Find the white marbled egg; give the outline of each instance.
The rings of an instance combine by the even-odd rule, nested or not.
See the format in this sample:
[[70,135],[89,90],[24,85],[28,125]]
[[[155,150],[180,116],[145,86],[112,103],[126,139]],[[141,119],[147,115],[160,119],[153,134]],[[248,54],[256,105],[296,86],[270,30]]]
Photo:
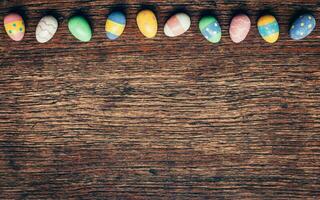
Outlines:
[[56,32],[58,28],[58,21],[52,16],[44,16],[39,22],[36,29],[36,38],[39,43],[45,43],[52,39]]

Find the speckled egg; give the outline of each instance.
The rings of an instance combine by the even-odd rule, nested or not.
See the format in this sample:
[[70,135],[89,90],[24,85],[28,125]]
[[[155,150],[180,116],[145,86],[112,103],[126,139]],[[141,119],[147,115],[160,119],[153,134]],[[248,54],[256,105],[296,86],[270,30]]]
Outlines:
[[11,13],[4,17],[4,24],[6,32],[11,39],[15,41],[21,41],[23,38],[25,34],[25,25],[23,19],[19,14],[15,13]]
[[124,31],[125,30],[126,22],[126,18],[124,14],[122,12],[116,11],[117,12],[113,12],[109,15],[105,25],[106,36],[111,40],[114,40],[120,37]]
[[234,17],[233,18],[231,22],[229,32],[231,40],[235,43],[239,43],[245,40],[249,32],[251,27],[251,23],[250,19],[247,15],[243,14],[239,14]]
[[156,36],[158,29],[158,24],[156,16],[153,11],[149,10],[143,10],[139,12],[137,16],[137,24],[140,31],[145,37],[149,38],[153,38]]
[[39,43],[45,43],[52,39],[56,32],[58,28],[58,22],[55,17],[51,16],[44,16],[39,22],[36,29],[36,38]]
[[312,33],[316,26],[316,21],[313,15],[309,14],[304,14],[300,16],[295,20],[290,29],[290,37],[294,40],[299,40],[303,39]]
[[258,29],[261,36],[266,42],[271,43],[275,43],[279,38],[280,33],[279,30],[279,25],[275,17],[271,15],[265,15],[261,17],[260,17],[258,21]]
[[211,16],[206,16],[202,18],[201,19],[199,23],[199,28],[202,34],[209,42],[214,43],[218,43],[221,39],[221,34],[222,36],[221,29],[219,23],[215,17]]
[[191,23],[191,19],[190,18],[187,14],[183,13],[178,13],[169,18],[169,19],[166,23],[164,28],[164,32],[166,36],[171,37],[175,37],[181,35],[187,31],[190,27]]

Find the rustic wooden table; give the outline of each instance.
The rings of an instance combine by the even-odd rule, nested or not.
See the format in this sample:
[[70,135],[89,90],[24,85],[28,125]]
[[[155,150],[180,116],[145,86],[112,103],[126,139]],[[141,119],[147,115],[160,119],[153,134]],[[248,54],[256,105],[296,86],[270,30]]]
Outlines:
[[[290,19],[298,12],[305,9],[312,11],[320,23],[320,0],[292,0],[288,1],[268,0],[211,1],[179,0],[131,1],[9,0],[1,0],[0,5],[0,168],[0,199],[242,199],[320,199],[320,27],[306,40],[297,42],[290,40],[287,33]],[[240,9],[247,11],[254,23],[247,41],[237,45],[232,43],[228,34],[228,26],[232,15]],[[267,44],[259,36],[256,27],[256,18],[266,10],[276,15],[281,26],[281,40],[274,45]],[[67,31],[67,18],[75,12],[82,12],[91,20],[94,31],[93,41],[87,43],[77,42]],[[137,29],[135,17],[143,2],[150,2],[144,5],[156,10],[160,24],[158,36],[154,39],[145,39]],[[213,12],[220,20],[223,30],[223,38],[219,45],[211,45],[201,36],[197,28],[199,16]],[[177,38],[165,38],[163,31],[164,22],[176,10],[184,10],[192,16],[192,28],[184,35]],[[128,17],[128,25],[122,38],[113,42],[105,39],[104,26],[107,13],[118,8],[125,10]],[[26,18],[27,32],[23,42],[12,42],[4,32],[3,18],[10,10],[18,10]],[[35,30],[38,20],[47,13],[52,13],[59,18],[60,26],[57,34],[49,44],[38,44],[35,39]]]

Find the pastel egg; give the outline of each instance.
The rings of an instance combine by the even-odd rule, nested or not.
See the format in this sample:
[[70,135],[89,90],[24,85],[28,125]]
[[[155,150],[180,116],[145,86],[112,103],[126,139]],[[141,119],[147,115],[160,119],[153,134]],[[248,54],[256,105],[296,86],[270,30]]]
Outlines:
[[189,16],[187,14],[183,13],[178,13],[169,18],[169,19],[166,23],[164,28],[164,32],[166,36],[171,37],[175,37],[184,34],[189,29],[191,24],[191,20]]
[[239,14],[234,17],[233,18],[231,22],[229,32],[231,40],[235,43],[239,43],[243,41],[247,36],[249,32],[251,27],[251,23],[250,19],[247,15],[243,14]]
[[71,17],[68,22],[68,26],[69,30],[74,37],[83,42],[87,42],[91,40],[92,36],[92,30],[90,26],[88,21],[83,17],[78,15],[78,16]]
[[139,12],[137,16],[137,24],[140,31],[145,37],[149,38],[153,38],[156,36],[158,29],[158,24],[157,19],[154,13],[150,10],[143,10]]
[[11,39],[15,41],[20,41],[23,39],[25,32],[25,25],[23,19],[19,14],[15,13],[11,13],[4,17],[4,24],[6,32]]
[[199,23],[199,28],[202,34],[209,42],[214,43],[218,43],[221,39],[221,34],[222,36],[221,29],[219,23],[215,17],[211,16],[206,16],[202,18],[201,19]]
[[313,15],[309,14],[305,14],[300,16],[295,20],[290,29],[290,37],[294,40],[299,40],[303,39],[312,33],[316,26],[316,21]]
[[36,38],[39,43],[45,43],[52,39],[56,32],[58,28],[58,22],[55,17],[51,16],[44,16],[39,22],[36,29]]
[[269,43],[275,43],[279,38],[280,33],[279,30],[279,25],[275,17],[271,15],[267,15],[260,17],[258,21],[258,29],[260,34],[265,41]]
[[113,12],[109,15],[105,25],[106,36],[111,40],[114,40],[120,37],[124,31],[125,30],[126,22],[126,18],[124,14],[122,12],[116,11],[117,12]]

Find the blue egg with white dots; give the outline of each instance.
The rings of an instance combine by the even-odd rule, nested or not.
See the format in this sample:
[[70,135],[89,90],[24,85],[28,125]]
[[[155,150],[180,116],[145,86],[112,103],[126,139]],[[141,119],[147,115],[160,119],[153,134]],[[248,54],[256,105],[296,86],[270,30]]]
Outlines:
[[300,40],[305,38],[312,33],[316,26],[316,21],[313,15],[309,14],[304,14],[300,16],[295,20],[290,29],[290,37],[294,40]]

